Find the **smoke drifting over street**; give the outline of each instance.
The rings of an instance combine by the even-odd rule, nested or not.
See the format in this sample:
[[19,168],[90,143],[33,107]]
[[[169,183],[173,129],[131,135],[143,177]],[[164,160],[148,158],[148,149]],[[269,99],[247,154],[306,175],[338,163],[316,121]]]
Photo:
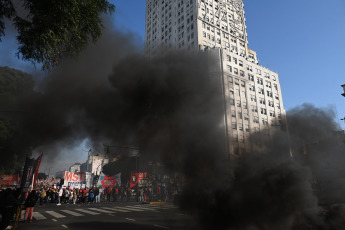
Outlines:
[[[341,166],[344,162],[344,144],[339,142],[336,132],[338,128],[334,120],[334,115],[332,111],[315,108],[314,106],[306,104],[292,110],[288,114],[290,140],[286,132],[282,131],[270,137],[257,135],[252,135],[252,140],[260,140],[259,147],[237,159],[233,159],[228,171],[223,168],[223,173],[216,178],[210,177],[203,182],[195,179],[187,186],[181,204],[187,210],[193,210],[205,227],[210,230],[215,225],[220,229],[337,229],[341,229],[345,227],[342,214],[345,206],[342,204],[330,205],[336,203],[344,202],[344,198],[340,195],[344,193],[344,171]],[[329,213],[321,212],[324,208],[330,209]],[[290,157],[290,142],[292,148],[293,158]]]
[[[345,193],[344,180],[344,145],[340,145],[335,132],[338,128],[330,111],[319,109],[309,105],[304,105],[288,112],[288,120],[289,138],[284,130],[268,138],[257,136],[251,138],[262,141],[260,150],[254,149],[240,158],[228,160],[225,149],[222,97],[219,93],[219,81],[209,76],[208,64],[212,62],[211,58],[203,54],[176,53],[151,59],[145,58],[136,44],[136,36],[117,33],[106,32],[100,41],[86,51],[76,60],[66,60],[64,64],[39,84],[38,88],[39,94],[25,100],[22,104],[24,112],[24,128],[27,143],[22,144],[32,146],[35,150],[44,152],[47,158],[54,159],[59,146],[74,146],[87,137],[96,150],[104,143],[137,146],[143,153],[160,158],[170,170],[184,174],[186,187],[179,201],[181,208],[195,215],[205,229],[256,229],[260,230],[317,229],[341,229],[345,227],[342,214],[345,210],[342,205],[333,206],[328,216],[320,215],[320,203],[343,202],[342,197]],[[290,145],[294,157],[290,158]]]

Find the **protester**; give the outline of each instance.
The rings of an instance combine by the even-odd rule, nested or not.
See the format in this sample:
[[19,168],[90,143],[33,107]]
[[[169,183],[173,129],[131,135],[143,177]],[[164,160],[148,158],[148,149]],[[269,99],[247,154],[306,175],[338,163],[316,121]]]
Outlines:
[[89,194],[87,188],[85,189],[83,189],[83,202],[84,204],[87,200],[88,201]]
[[38,199],[38,196],[36,191],[34,190],[32,190],[26,199],[24,204],[26,209],[25,217],[24,222],[27,222],[28,216],[29,214],[30,222],[32,222],[32,218],[33,212],[34,207]]
[[111,189],[108,187],[109,188],[105,188],[106,193],[107,201],[110,202],[111,193]]
[[121,186],[120,189],[120,200],[122,203],[125,196],[125,192],[126,192],[123,186]]
[[131,201],[130,200],[130,197],[132,192],[130,188],[127,188],[127,193],[126,191],[127,198],[127,202]]
[[20,194],[20,190],[12,190],[8,188],[9,189],[3,190],[0,193],[0,212],[2,216],[0,225],[0,229],[2,230],[7,228],[13,218],[14,214],[15,214],[19,203],[18,198]]
[[140,188],[139,191],[139,203],[142,203],[144,200],[144,192],[143,188]]
[[94,194],[95,196],[95,203],[100,203],[100,193],[99,188],[95,188]]
[[55,201],[56,196],[56,192],[55,189],[51,189],[50,191],[50,195],[51,203],[54,203]]
[[75,204],[77,199],[77,189],[74,189],[72,192],[72,196],[73,204]]
[[89,198],[88,203],[93,203],[94,202],[94,198],[95,196],[93,188],[90,188],[89,191]]
[[46,190],[45,192],[44,188],[41,188],[39,195],[40,197],[40,206],[44,205],[43,204],[43,202],[46,196]]
[[58,201],[57,205],[61,205],[61,201],[63,194],[63,190],[61,187],[58,193]]
[[70,198],[70,192],[68,188],[66,189],[65,190],[65,194],[64,192],[65,196],[65,200],[64,203],[68,203],[68,202]]

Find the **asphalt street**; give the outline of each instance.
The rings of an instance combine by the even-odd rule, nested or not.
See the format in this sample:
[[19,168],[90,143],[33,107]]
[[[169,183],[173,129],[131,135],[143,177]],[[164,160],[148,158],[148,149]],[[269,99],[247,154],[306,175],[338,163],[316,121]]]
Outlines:
[[41,207],[37,205],[34,209],[34,217],[32,223],[23,223],[24,210],[18,228],[19,230],[40,229],[89,229],[97,229],[146,230],[160,230],[164,229],[177,230],[189,230],[200,229],[194,219],[182,212],[175,206],[171,203],[157,204],[140,204],[133,202],[109,202],[111,203],[103,202],[99,204],[63,204],[59,206],[49,203]]

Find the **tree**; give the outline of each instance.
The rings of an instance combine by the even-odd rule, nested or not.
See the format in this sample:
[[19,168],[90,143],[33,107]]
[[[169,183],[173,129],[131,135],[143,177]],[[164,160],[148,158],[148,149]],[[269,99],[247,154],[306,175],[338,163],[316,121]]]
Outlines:
[[116,7],[105,0],[19,0],[22,5],[18,8],[25,11],[24,17],[20,16],[17,9],[14,5],[14,0],[0,0],[0,39],[5,33],[5,19],[9,20],[13,22],[18,34],[17,38],[19,45],[17,53],[17,57],[27,61],[31,61],[34,64],[42,64],[42,70],[48,70],[60,63],[62,58],[66,56],[75,56],[87,46],[91,41],[94,42],[100,37],[103,26],[103,22],[101,16],[102,13],[112,13]]
[[20,124],[20,116],[21,112],[18,107],[18,101],[30,95],[36,94],[33,89],[34,87],[34,82],[31,75],[25,73],[17,70],[6,67],[0,67],[0,145],[0,174],[11,174],[20,172],[20,170],[25,160],[25,154],[31,154],[30,146],[23,140],[27,139],[23,133],[22,127]]

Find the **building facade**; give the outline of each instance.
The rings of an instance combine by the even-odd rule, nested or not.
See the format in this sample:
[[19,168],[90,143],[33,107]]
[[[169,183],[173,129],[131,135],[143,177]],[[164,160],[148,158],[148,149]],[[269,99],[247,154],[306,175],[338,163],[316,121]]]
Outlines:
[[280,128],[280,122],[285,116],[281,90],[277,73],[260,65],[256,53],[248,48],[244,7],[242,0],[147,0],[146,7],[145,51],[148,56],[153,56],[174,50],[188,49],[193,50],[206,50],[214,55],[219,64],[216,71],[223,87],[225,114],[225,126],[228,142],[228,150],[231,155],[239,155],[244,152],[251,150],[252,146],[249,134],[259,132],[265,135],[270,135],[276,130]]
[[73,165],[69,167],[68,171],[71,172],[76,173],[80,172],[80,168],[81,164],[80,163],[77,163],[73,164]]
[[102,168],[104,165],[109,163],[109,159],[106,155],[102,154],[99,154],[95,155],[89,155],[87,160],[86,162],[81,164],[80,167],[80,171],[83,172],[87,172],[91,173],[95,175],[100,175],[101,171],[102,173]]

